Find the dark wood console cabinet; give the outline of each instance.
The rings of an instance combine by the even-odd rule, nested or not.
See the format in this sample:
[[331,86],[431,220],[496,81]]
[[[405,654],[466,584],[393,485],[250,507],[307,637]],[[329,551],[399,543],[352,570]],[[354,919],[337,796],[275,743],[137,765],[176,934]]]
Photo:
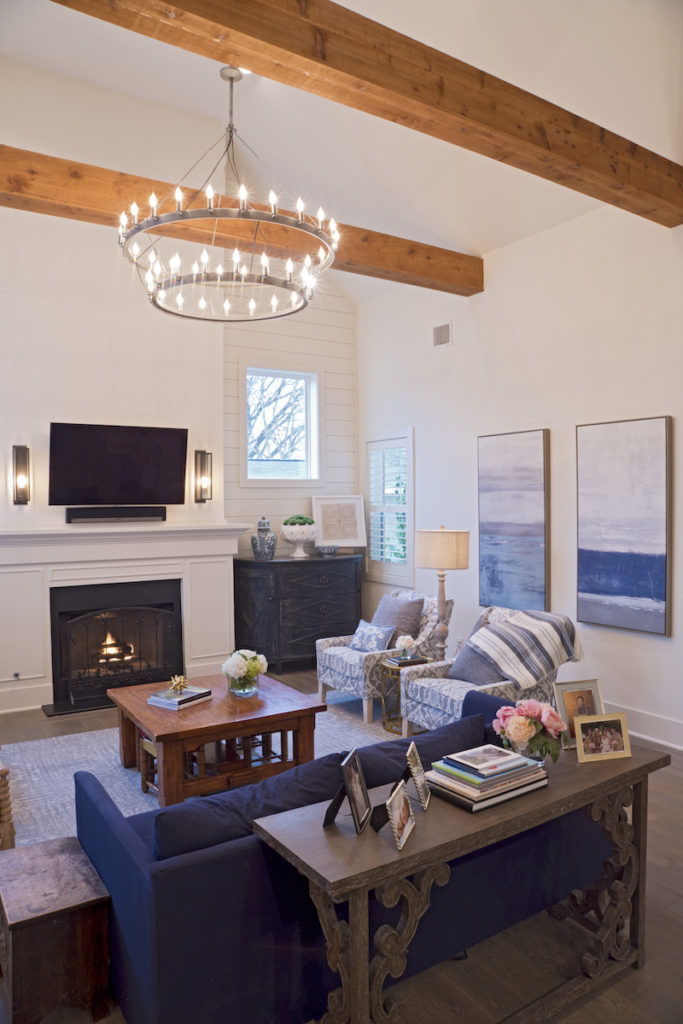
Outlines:
[[237,648],[248,648],[263,654],[278,673],[285,662],[315,659],[315,640],[324,637],[346,635],[354,632],[360,618],[360,577],[362,554],[327,558],[311,556],[305,559],[277,558],[267,561],[239,557],[234,559],[235,644]]

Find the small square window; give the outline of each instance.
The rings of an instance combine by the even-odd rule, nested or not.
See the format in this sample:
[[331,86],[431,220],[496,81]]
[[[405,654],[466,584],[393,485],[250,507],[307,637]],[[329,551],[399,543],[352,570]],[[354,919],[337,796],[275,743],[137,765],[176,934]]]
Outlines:
[[246,459],[248,480],[313,480],[319,478],[319,451],[318,374],[312,373],[246,368]]

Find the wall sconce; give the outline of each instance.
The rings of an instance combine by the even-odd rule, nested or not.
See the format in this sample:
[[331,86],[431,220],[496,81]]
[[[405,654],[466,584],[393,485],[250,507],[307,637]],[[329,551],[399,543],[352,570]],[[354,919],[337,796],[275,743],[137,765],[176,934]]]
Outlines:
[[201,450],[195,450],[194,482],[195,490],[195,502],[205,502],[212,499],[212,453]]
[[13,445],[13,469],[12,473],[13,487],[13,502],[17,505],[25,505],[29,503],[30,499],[30,455],[28,446],[18,445]]

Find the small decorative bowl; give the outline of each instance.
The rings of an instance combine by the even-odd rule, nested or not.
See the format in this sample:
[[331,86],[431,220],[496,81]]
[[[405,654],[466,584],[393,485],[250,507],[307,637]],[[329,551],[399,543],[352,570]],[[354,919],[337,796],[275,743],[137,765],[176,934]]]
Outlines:
[[319,554],[323,557],[332,557],[337,554],[339,549],[337,545],[328,545],[326,546],[317,546],[317,550]]

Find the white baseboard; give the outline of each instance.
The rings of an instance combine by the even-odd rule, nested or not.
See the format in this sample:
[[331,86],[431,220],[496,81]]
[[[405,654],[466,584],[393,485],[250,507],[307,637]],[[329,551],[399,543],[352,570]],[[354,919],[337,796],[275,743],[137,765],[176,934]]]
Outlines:
[[622,705],[617,705],[605,700],[605,709],[607,713],[622,712],[626,714],[629,735],[654,744],[664,745],[679,750],[683,750],[683,722]]

